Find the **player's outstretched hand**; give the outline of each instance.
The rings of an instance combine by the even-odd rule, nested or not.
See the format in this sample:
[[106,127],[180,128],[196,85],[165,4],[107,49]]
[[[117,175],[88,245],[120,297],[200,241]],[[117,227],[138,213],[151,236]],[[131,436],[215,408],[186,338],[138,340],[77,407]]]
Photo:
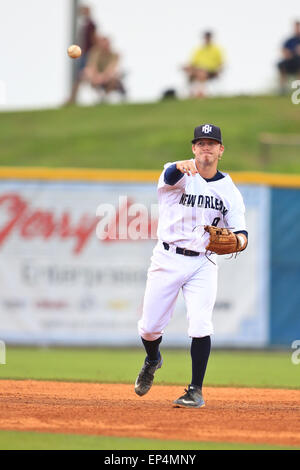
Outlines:
[[183,160],[185,161],[181,161],[177,162],[176,167],[181,172],[190,176],[193,176],[198,173],[198,172],[195,165],[193,161],[189,160]]

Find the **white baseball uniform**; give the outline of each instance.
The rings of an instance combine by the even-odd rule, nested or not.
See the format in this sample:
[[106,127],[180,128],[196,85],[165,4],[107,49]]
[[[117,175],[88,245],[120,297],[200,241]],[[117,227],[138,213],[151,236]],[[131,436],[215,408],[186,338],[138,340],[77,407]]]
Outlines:
[[[246,230],[245,217],[245,209],[241,193],[237,188],[228,174],[218,172],[219,179],[206,180],[198,173],[193,176],[184,175],[175,185],[166,184],[164,176],[166,169],[177,162],[166,164],[158,182],[158,199],[159,205],[158,242],[154,248],[148,273],[142,316],[138,324],[139,335],[146,340],[152,341],[158,339],[162,335],[172,316],[180,289],[182,290],[187,310],[187,316],[189,325],[187,334],[191,337],[203,337],[213,334],[212,313],[216,298],[217,290],[217,255],[209,253],[206,257],[205,247],[208,243],[209,236],[204,230],[204,225],[213,225],[230,228],[234,232]],[[186,256],[176,253],[176,247],[198,252],[199,256]]]

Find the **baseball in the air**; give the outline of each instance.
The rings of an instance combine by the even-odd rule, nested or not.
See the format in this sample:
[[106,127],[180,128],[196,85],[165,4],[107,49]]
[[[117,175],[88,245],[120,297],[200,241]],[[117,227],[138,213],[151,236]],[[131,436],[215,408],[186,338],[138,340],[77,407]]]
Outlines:
[[81,48],[77,45],[71,45],[68,49],[67,51],[69,56],[70,57],[74,59],[79,58],[81,55]]

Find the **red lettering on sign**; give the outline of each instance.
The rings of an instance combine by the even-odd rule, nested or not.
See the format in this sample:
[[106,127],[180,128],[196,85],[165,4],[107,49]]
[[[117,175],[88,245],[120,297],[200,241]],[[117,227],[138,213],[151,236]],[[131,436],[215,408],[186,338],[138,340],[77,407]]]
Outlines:
[[19,234],[23,239],[28,240],[35,238],[51,239],[54,236],[64,239],[75,239],[76,242],[73,248],[73,253],[78,254],[82,251],[95,229],[98,221],[97,217],[86,214],[83,214],[77,224],[72,224],[71,216],[68,212],[64,212],[61,216],[56,217],[52,211],[39,209],[33,210],[29,207],[29,203],[24,200],[17,194],[5,194],[0,197],[0,209],[1,219],[6,220],[0,229],[0,247],[8,237],[9,237],[14,229],[18,230]]
[[25,211],[27,207],[27,203],[21,199],[18,195],[14,194],[9,194],[0,196],[0,208],[2,209],[1,205],[7,210],[8,218],[7,222],[4,225],[0,230],[0,245],[3,244],[4,240],[9,236],[14,227]]
[[[0,195],[0,248],[15,230],[21,238],[28,241],[37,238],[48,240],[54,237],[64,240],[72,239],[76,241],[73,247],[73,253],[77,254],[81,253],[91,238],[96,235],[96,227],[102,217],[84,213],[80,217],[77,223],[74,222],[70,213],[66,210],[57,216],[54,211],[37,208],[33,209],[28,201],[18,194],[14,193],[9,193]],[[109,219],[105,227],[106,229],[101,237],[101,241],[115,241],[126,240],[131,241],[140,240],[144,240],[155,237],[157,225],[157,220],[153,219],[149,219],[147,209],[129,199],[125,201],[114,214]]]

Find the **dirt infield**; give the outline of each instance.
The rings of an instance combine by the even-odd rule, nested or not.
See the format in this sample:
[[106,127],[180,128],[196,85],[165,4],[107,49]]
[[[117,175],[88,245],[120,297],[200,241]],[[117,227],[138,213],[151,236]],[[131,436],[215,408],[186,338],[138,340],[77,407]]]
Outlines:
[[193,441],[219,441],[247,443],[261,443],[300,446],[300,390],[292,390],[241,388],[204,388],[206,407],[199,409],[172,408],[172,401],[182,394],[184,387],[154,385],[148,395],[142,398],[135,395],[132,385],[23,381],[1,380],[0,385],[0,430],[21,430],[59,433],[151,438]]

